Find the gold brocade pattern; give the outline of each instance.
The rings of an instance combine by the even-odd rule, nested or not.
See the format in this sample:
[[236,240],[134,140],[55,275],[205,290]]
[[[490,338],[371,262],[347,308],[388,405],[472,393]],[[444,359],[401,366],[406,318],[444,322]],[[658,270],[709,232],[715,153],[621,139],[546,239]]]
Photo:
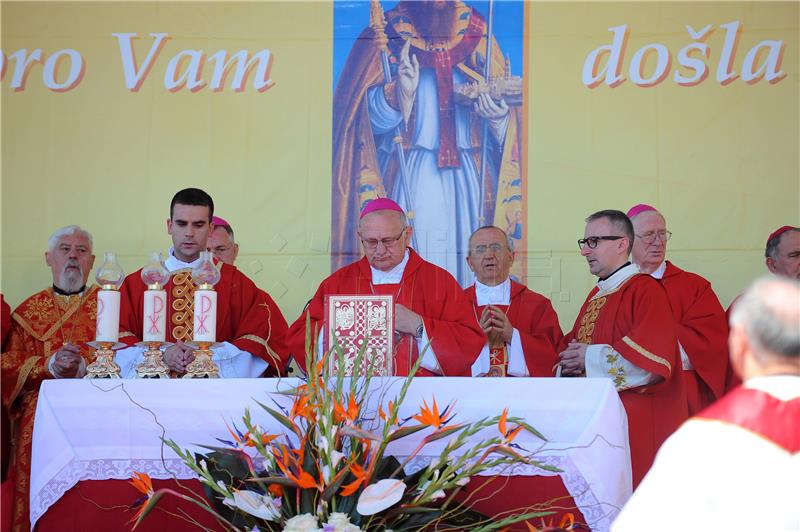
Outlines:
[[193,306],[193,299],[195,287],[190,272],[179,272],[174,274],[172,279],[173,285],[171,294],[173,299],[172,304],[171,322],[173,326],[172,335],[175,340],[188,341],[193,340],[193,327],[194,323]]
[[46,320],[54,309],[54,304],[52,299],[46,298],[41,298],[32,300],[22,314],[28,321],[32,319],[40,321]]
[[620,355],[611,348],[606,355],[606,360],[609,366],[610,366],[607,372],[609,376],[613,380],[617,390],[622,390],[628,387],[627,385],[626,372],[624,364],[620,359]]
[[601,309],[606,304],[607,298],[604,296],[589,302],[583,315],[580,321],[580,326],[576,336],[578,342],[582,343],[591,344],[596,321],[597,321]]

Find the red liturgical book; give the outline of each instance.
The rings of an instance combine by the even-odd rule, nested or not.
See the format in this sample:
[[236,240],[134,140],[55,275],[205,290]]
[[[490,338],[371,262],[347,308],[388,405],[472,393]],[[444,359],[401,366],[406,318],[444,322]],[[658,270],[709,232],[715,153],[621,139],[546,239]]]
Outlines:
[[[325,336],[324,350],[328,351],[332,346],[339,345],[344,351],[345,372],[347,376],[365,376],[368,371],[375,376],[390,376],[394,374],[393,363],[394,299],[392,295],[330,295],[325,297],[325,313],[328,332]],[[359,351],[366,342],[367,351],[359,368],[355,368],[355,360]],[[335,351],[330,365],[333,373],[339,371]]]

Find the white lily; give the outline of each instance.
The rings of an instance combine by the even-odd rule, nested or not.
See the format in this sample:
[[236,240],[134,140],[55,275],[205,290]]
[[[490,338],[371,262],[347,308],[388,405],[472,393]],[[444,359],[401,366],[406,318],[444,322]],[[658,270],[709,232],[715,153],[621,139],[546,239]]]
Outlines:
[[357,511],[363,516],[373,515],[383,510],[392,506],[401,500],[406,487],[405,483],[397,479],[383,479],[376,483],[366,487],[359,497],[357,504]]
[[231,507],[237,508],[249,514],[269,521],[273,521],[279,519],[281,514],[281,500],[249,490],[235,490],[233,493],[233,499],[227,498],[222,501],[226,504]]

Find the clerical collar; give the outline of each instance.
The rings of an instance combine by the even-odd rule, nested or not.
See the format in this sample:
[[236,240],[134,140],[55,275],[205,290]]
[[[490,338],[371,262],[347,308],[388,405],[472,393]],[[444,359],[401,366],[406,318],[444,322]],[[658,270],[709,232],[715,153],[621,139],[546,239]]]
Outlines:
[[476,301],[479,306],[490,305],[510,305],[510,297],[511,281],[509,277],[505,281],[495,286],[489,286],[484,284],[477,280],[475,282]]
[[175,257],[174,252],[174,247],[170,247],[168,252],[168,256],[164,263],[167,269],[171,272],[183,269],[192,269],[200,262],[200,256],[194,261],[190,263],[185,262]]
[[385,272],[376,269],[371,266],[370,267],[373,285],[392,284],[397,284],[401,282],[404,270],[409,260],[410,256],[409,250],[406,248],[403,260],[397,265],[390,270]]
[[83,285],[79,290],[75,291],[66,291],[60,288],[54,284],[53,289],[54,293],[59,295],[66,296],[78,295],[84,292],[86,288],[86,285]]
[[607,292],[616,289],[632,276],[639,272],[638,266],[629,262],[604,279],[599,280],[597,284],[600,292]]
[[656,279],[662,279],[665,273],[666,267],[666,260],[664,260],[657,269],[650,273],[651,276]]

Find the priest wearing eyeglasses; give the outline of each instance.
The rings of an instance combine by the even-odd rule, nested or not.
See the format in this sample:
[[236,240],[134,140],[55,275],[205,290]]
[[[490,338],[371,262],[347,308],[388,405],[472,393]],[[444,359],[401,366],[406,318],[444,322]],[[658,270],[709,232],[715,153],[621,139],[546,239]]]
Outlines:
[[512,280],[508,275],[514,260],[513,242],[502,229],[494,226],[485,226],[476,230],[470,237],[468,254],[466,261],[476,278],[475,284],[466,289],[465,293],[472,303],[481,326],[487,336],[487,341],[472,368],[472,376],[501,377],[505,376],[528,377],[553,377],[553,369],[558,359],[556,350],[563,335],[557,316],[549,299]]
[[627,412],[634,488],[648,470],[660,445],[687,417],[686,402],[680,373],[681,369],[676,334],[668,298],[660,283],[650,276],[639,272],[639,268],[628,260],[634,239],[633,226],[624,212],[604,209],[587,217],[584,237],[578,241],[581,255],[587,260],[590,272],[599,279],[582,306],[572,330],[563,338],[559,362],[564,376],[612,379]]
[[290,328],[288,337],[290,352],[301,367],[305,366],[306,320],[309,315],[312,331],[324,330],[325,295],[393,295],[395,304],[394,311],[395,343],[393,353],[393,366],[395,375],[406,375],[424,349],[418,375],[471,376],[470,369],[485,341],[485,337],[476,319],[471,305],[456,280],[445,270],[424,260],[409,246],[412,230],[401,207],[389,198],[378,198],[367,203],[360,215],[358,234],[365,254],[361,259],[336,271],[322,282],[304,311]]
[[666,259],[666,246],[672,234],[667,230],[664,216],[651,205],[639,204],[630,209],[627,213],[633,224],[635,236],[632,253],[633,260],[642,272],[660,280],[669,298],[676,327],[684,385],[689,415],[694,415],[721,397],[725,392],[730,370],[727,342],[728,328],[726,314],[709,282],[697,274],[683,270]]

